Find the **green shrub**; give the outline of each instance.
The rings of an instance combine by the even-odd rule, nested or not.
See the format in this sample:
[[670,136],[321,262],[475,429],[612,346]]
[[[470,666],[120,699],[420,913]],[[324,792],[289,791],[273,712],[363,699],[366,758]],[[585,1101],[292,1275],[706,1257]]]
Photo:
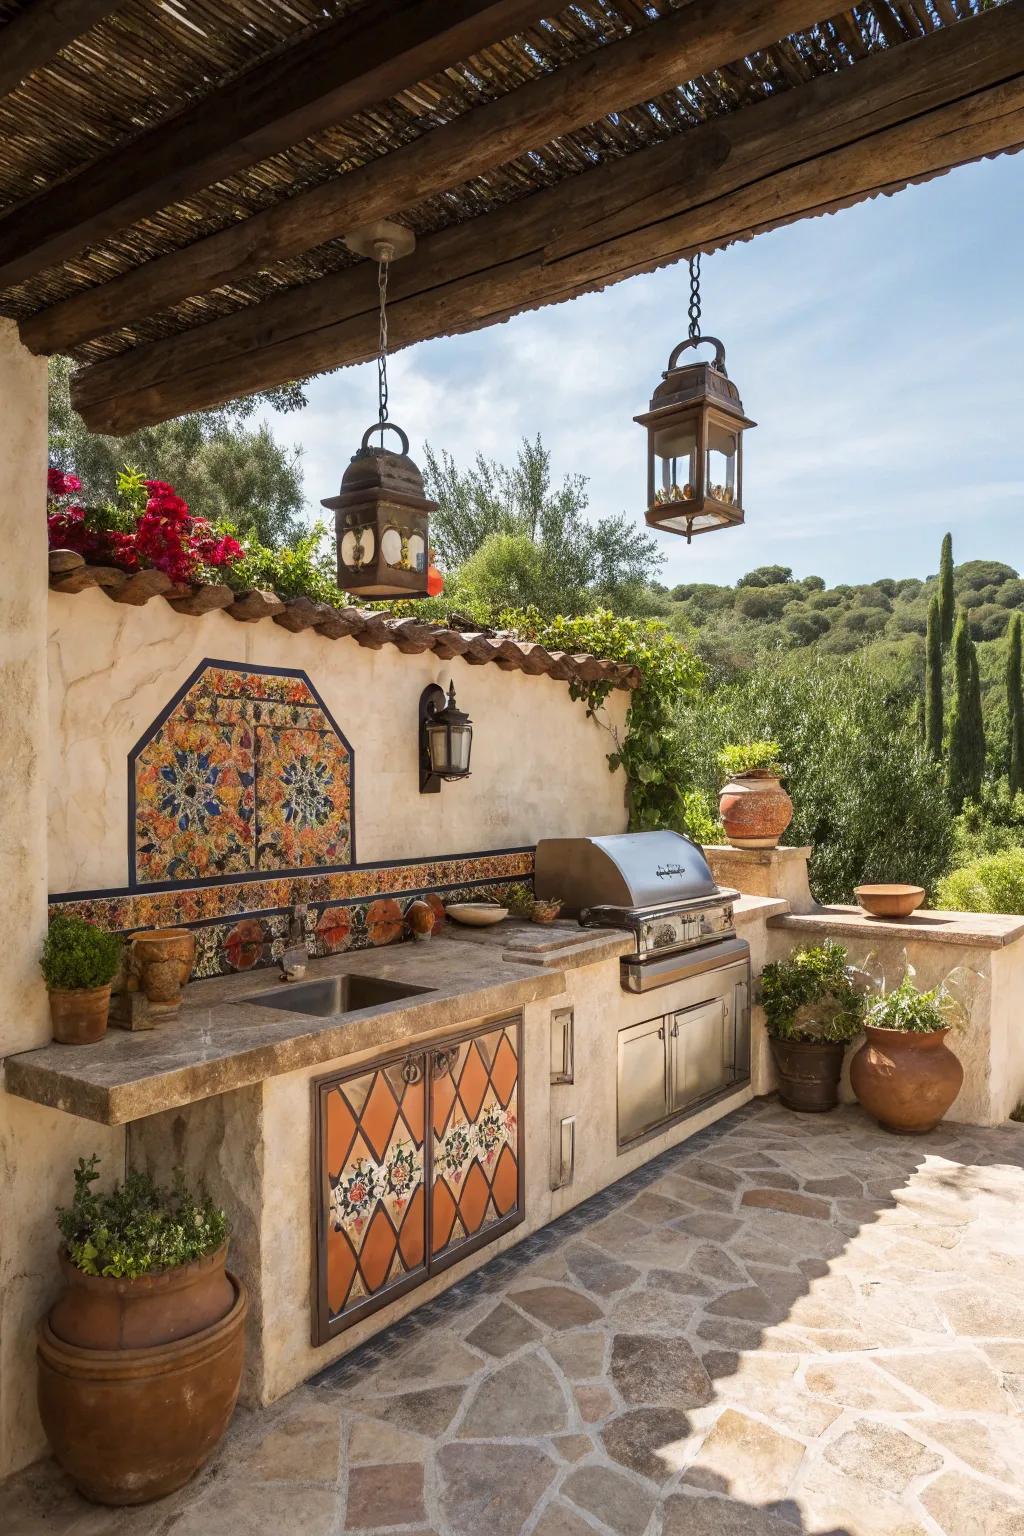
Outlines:
[[949,1021],[944,1010],[942,988],[936,988],[922,992],[915,987],[909,976],[905,976],[898,987],[875,999],[867,1009],[865,1023],[873,1027],[912,1033],[932,1033],[948,1027]]
[[75,916],[58,913],[52,920],[44,944],[40,963],[46,986],[52,990],[66,990],[101,987],[111,982],[119,967],[122,952],[120,939]]
[[719,754],[719,766],[728,777],[760,774],[778,776],[784,771],[780,762],[780,748],[778,742],[771,740],[763,740],[724,745]]
[[846,949],[831,940],[821,945],[797,949],[787,959],[765,965],[760,982],[768,1035],[773,1039],[808,1043],[843,1042],[850,1040],[860,1032],[864,1005],[848,967]]
[[214,1251],[226,1240],[229,1229],[226,1217],[205,1195],[199,1201],[187,1188],[179,1172],[170,1190],[157,1186],[148,1175],[135,1171],[128,1172],[123,1184],[106,1193],[95,1193],[90,1186],[99,1178],[97,1155],[80,1160],[74,1173],[74,1196],[70,1207],[58,1207],[58,1225],[72,1263],[85,1274],[129,1278],[186,1264]]
[[1024,915],[1024,848],[1014,847],[979,858],[952,872],[939,882],[937,900],[939,907],[952,910]]

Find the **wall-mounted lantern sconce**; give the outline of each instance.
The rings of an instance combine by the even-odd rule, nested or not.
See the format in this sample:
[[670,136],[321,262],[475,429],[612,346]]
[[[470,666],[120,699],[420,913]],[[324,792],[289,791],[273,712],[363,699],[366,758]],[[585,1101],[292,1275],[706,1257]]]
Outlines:
[[457,707],[454,684],[451,680],[447,696],[440,686],[431,683],[422,693],[419,708],[420,767],[420,793],[440,792],[441,780],[458,780],[469,776],[473,731],[473,725],[468,715]]

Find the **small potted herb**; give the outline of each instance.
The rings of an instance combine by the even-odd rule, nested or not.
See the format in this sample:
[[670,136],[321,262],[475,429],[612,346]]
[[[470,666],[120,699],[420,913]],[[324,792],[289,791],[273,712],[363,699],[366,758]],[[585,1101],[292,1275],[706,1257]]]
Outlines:
[[170,1189],[158,1186],[147,1174],[134,1170],[110,1191],[97,1192],[98,1158],[78,1160],[72,1204],[58,1209],[58,1225],[63,1241],[58,1255],[65,1288],[39,1330],[39,1412],[59,1463],[88,1498],[103,1504],[141,1503],[179,1488],[207,1458],[225,1431],[237,1399],[244,1356],[245,1289],[225,1268],[228,1231],[226,1216],[206,1196],[192,1193],[179,1173]]
[[529,885],[522,883],[509,886],[505,898],[505,905],[513,915],[529,921],[544,923],[553,921],[558,915],[563,904],[561,898],[538,899]]
[[51,921],[41,956],[41,969],[48,989],[54,1039],[61,1043],[74,1044],[94,1043],[106,1032],[112,981],[121,963],[122,947],[119,939],[76,916],[58,913]]
[[907,974],[896,988],[879,994],[866,1010],[864,1031],[866,1040],[851,1062],[851,1085],[862,1107],[887,1130],[906,1135],[931,1131],[940,1122],[956,1098],[964,1081],[964,1067],[944,1041],[961,1010],[944,985],[925,991],[919,990]]
[[726,745],[720,753],[718,763],[725,776],[719,799],[720,816],[728,842],[734,847],[748,849],[774,848],[790,824],[793,814],[792,800],[779,781],[784,769],[780,761],[780,747],[776,741],[760,740]]
[[821,945],[796,950],[786,959],[765,965],[761,980],[761,993],[772,1054],[778,1075],[780,1099],[785,1106],[799,1112],[825,1112],[835,1107],[846,1044],[861,1031],[864,1003],[847,962],[847,950],[830,940]]

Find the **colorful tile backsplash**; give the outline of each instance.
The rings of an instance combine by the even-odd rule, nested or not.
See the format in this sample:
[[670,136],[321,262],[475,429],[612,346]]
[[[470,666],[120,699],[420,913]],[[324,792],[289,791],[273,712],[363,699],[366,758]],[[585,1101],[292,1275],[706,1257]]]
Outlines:
[[208,976],[273,964],[284,949],[291,907],[306,905],[306,946],[314,957],[394,942],[406,936],[404,909],[416,895],[428,898],[442,920],[444,903],[490,896],[500,899],[510,883],[532,879],[532,847],[364,865],[355,863],[354,753],[305,674],[206,660],[196,670],[129,754],[129,885],[122,889],[52,895],[51,911],[72,911],[109,930],[127,933],[156,927],[187,926],[197,931],[196,977]]

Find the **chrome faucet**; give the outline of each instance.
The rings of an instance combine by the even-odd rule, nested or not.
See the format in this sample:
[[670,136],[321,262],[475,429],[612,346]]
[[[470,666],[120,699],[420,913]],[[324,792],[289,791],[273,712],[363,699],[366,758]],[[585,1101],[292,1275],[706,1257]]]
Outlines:
[[280,971],[282,979],[286,981],[299,980],[305,975],[309,957],[305,939],[305,920],[308,906],[304,903],[296,902],[289,908],[289,920],[286,938],[286,946],[280,958]]

